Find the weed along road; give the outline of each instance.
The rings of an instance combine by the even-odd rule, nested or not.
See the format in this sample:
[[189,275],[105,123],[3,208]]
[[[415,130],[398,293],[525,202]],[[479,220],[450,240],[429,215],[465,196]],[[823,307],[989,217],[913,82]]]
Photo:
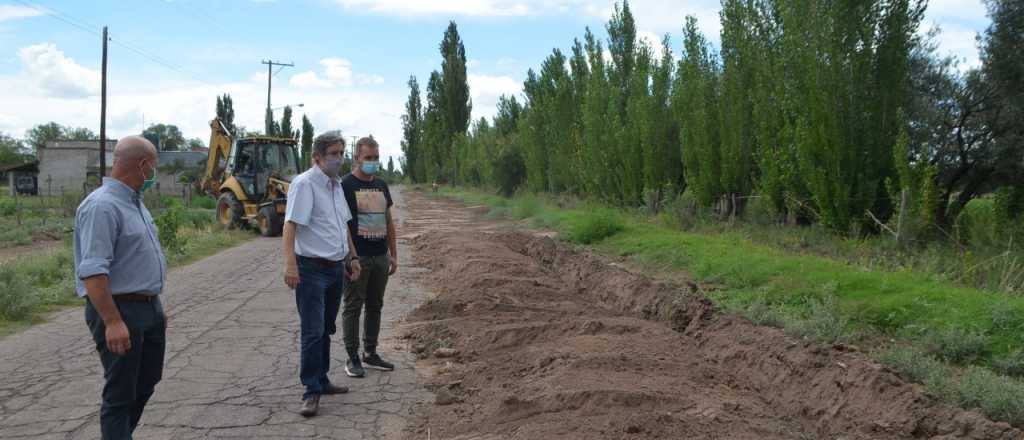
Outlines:
[[[343,372],[344,358],[340,331],[333,339],[332,379],[351,388],[350,394],[324,397],[320,416],[304,420],[298,413],[302,388],[298,380],[298,322],[294,294],[282,283],[281,238],[257,239],[169,273],[164,299],[170,321],[164,374],[136,432],[137,439],[258,438],[314,438],[375,439],[394,438],[400,434],[415,402],[430,396],[416,385],[414,358],[398,346],[393,325],[422,299],[424,293],[410,282],[417,270],[403,241],[399,241],[402,269],[391,279],[384,309],[382,351],[397,363],[396,370],[387,374],[371,370],[363,380],[348,379]],[[99,439],[99,400],[102,370],[79,306],[53,315],[48,322],[0,340],[0,439]],[[406,231],[401,191],[395,191],[399,231]]]

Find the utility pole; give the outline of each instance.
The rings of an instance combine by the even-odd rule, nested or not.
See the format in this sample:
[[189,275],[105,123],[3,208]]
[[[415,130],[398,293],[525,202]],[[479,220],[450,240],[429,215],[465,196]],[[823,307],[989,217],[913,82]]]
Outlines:
[[106,138],[105,125],[107,89],[107,63],[108,31],[105,25],[102,34],[102,55],[101,78],[101,109],[100,134],[99,175],[101,179],[105,177],[106,165],[105,155],[106,151]]
[[271,133],[273,118],[271,106],[271,86],[273,74],[272,70],[274,66],[289,67],[294,67],[294,63],[283,63],[270,60],[264,60],[260,63],[268,65],[268,79],[267,94],[266,119],[265,123],[266,127],[266,135],[271,135]]

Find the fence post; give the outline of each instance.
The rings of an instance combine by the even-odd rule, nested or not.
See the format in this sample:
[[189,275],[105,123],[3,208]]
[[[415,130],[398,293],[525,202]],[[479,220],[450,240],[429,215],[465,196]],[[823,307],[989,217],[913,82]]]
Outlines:
[[13,191],[13,195],[14,201],[17,224],[19,227],[22,225],[21,214],[21,210],[19,206],[19,199],[17,191]]

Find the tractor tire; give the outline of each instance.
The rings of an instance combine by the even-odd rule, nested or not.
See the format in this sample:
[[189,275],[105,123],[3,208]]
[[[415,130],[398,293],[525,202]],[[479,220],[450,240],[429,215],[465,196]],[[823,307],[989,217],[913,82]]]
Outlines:
[[243,229],[247,226],[244,217],[244,208],[232,192],[224,192],[218,199],[217,209],[216,213],[218,223],[226,228],[233,229]]
[[281,234],[283,227],[283,222],[274,205],[261,207],[257,215],[257,223],[260,234],[265,237],[275,237]]

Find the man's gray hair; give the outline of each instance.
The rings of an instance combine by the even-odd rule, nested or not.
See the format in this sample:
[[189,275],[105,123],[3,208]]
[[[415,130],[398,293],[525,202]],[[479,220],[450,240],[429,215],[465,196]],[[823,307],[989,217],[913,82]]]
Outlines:
[[342,133],[338,130],[330,130],[319,135],[314,139],[313,146],[314,154],[322,158],[326,155],[327,150],[331,145],[340,144],[344,147],[345,143]]
[[370,136],[360,138],[356,143],[354,149],[353,153],[353,158],[358,158],[361,151],[362,147],[378,148],[379,145],[372,135],[368,135]]

